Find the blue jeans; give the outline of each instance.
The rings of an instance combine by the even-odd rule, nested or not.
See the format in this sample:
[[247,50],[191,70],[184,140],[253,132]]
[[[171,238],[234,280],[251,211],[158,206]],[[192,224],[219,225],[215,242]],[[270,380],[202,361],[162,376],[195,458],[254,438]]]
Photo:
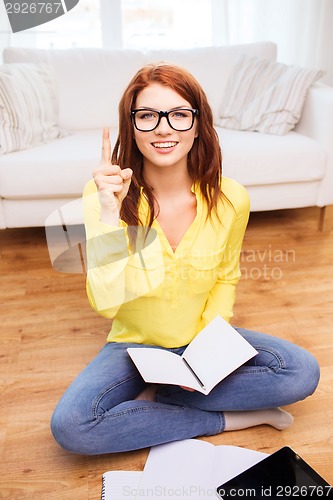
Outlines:
[[[238,332],[258,351],[257,355],[230,375],[216,386],[209,395],[184,390],[177,386],[159,385],[155,402],[133,399],[147,386],[125,350],[134,344],[108,343],[72,383],[59,402],[52,417],[51,426],[54,437],[60,446],[74,453],[91,455],[134,450],[172,441],[221,433],[225,426],[224,411],[263,409],[287,405],[307,397],[315,391],[319,380],[319,367],[317,361],[309,352],[287,341],[261,333],[237,328]],[[187,346],[168,350],[181,354]]]

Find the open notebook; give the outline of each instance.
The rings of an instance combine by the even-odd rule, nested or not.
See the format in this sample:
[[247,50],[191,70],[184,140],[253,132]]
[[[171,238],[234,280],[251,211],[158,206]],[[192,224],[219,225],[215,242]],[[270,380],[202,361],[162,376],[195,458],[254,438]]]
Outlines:
[[142,347],[128,348],[128,352],[145,381],[151,383],[174,384],[192,388],[206,395],[223,379],[258,353],[235,329],[220,316],[216,316],[206,327],[201,330],[187,347],[181,356],[163,349]]
[[143,472],[131,471],[110,471],[103,474],[102,500],[122,500],[126,499],[133,500],[164,497],[177,499],[182,498],[191,498],[191,500],[200,500],[216,498],[216,491],[217,487],[265,458],[267,454],[244,448],[226,445],[215,446],[209,442],[197,439],[189,439],[152,447],[149,453],[145,467]]

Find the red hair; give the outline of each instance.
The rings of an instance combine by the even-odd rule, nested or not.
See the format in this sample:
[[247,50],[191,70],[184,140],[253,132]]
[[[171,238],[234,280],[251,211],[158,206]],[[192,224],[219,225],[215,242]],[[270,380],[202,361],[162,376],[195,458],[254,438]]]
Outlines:
[[169,87],[190,103],[193,108],[198,109],[197,128],[198,136],[195,140],[191,150],[188,155],[188,171],[192,181],[198,183],[202,194],[207,203],[208,214],[216,207],[221,194],[222,158],[218,136],[213,125],[213,115],[205,94],[197,80],[186,70],[174,65],[162,63],[147,65],[137,72],[126,89],[119,104],[119,134],[112,155],[112,163],[118,165],[122,168],[130,167],[133,171],[132,181],[127,195],[123,201],[121,209],[121,218],[130,226],[142,225],[138,215],[138,202],[140,194],[140,187],[142,187],[150,208],[150,215],[148,226],[150,227],[155,217],[154,208],[154,196],[152,190],[145,180],[143,174],[143,157],[137,146],[133,136],[133,126],[130,114],[135,105],[138,94],[152,83],[157,83],[164,86]]

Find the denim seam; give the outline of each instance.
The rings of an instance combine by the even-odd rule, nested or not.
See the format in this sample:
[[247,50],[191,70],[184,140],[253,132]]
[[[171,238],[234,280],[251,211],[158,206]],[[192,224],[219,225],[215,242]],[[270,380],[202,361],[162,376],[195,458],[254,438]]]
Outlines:
[[116,383],[110,386],[101,393],[100,392],[93,402],[92,408],[93,418],[98,420],[99,416],[97,413],[98,408],[102,399],[111,391],[117,387],[129,381],[138,377],[139,376],[135,374],[135,375],[128,377],[116,382]]
[[[276,358],[279,364],[279,366],[277,369],[268,367],[269,366],[261,367],[256,367],[258,368],[258,372],[262,372],[267,370],[272,371],[276,373],[277,371],[281,369],[285,369],[286,367],[284,360],[279,353],[280,352],[264,347],[256,346],[252,346],[257,350],[262,351],[270,354]],[[256,366],[257,365],[245,365],[241,368],[248,368],[246,367],[252,368]]]
[[[163,407],[159,406],[141,406],[133,408],[129,408],[125,410],[119,411],[115,413],[107,415],[107,418],[117,418],[124,415],[131,413],[142,412],[147,412],[159,410],[162,410],[170,412],[179,412],[177,413],[184,411],[185,407],[181,407],[167,408],[164,405]],[[105,414],[104,413],[101,417],[101,418],[105,418]]]
[[254,375],[260,373],[268,373],[272,372],[276,373],[278,370],[273,369],[268,367],[261,367],[249,366],[245,366],[237,369],[237,373],[234,372],[228,375],[228,377],[233,377],[241,374]]

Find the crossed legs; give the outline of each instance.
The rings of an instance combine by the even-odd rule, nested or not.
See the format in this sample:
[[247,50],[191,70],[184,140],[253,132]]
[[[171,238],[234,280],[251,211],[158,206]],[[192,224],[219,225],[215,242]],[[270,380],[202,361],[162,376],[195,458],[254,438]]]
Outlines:
[[[237,330],[257,349],[258,355],[233,373],[215,387],[208,396],[196,392],[189,392],[177,386],[157,386],[156,395],[145,399],[136,399],[147,387],[128,355],[125,349],[134,344],[108,343],[74,381],[58,403],[51,420],[51,428],[57,442],[65,449],[80,454],[99,454],[133,450],[172,441],[219,433],[265,423],[281,429],[291,424],[293,417],[279,408],[305,398],[314,392],[319,380],[319,367],[314,357],[303,349],[279,338],[242,329]],[[186,347],[171,350],[180,355]]]

